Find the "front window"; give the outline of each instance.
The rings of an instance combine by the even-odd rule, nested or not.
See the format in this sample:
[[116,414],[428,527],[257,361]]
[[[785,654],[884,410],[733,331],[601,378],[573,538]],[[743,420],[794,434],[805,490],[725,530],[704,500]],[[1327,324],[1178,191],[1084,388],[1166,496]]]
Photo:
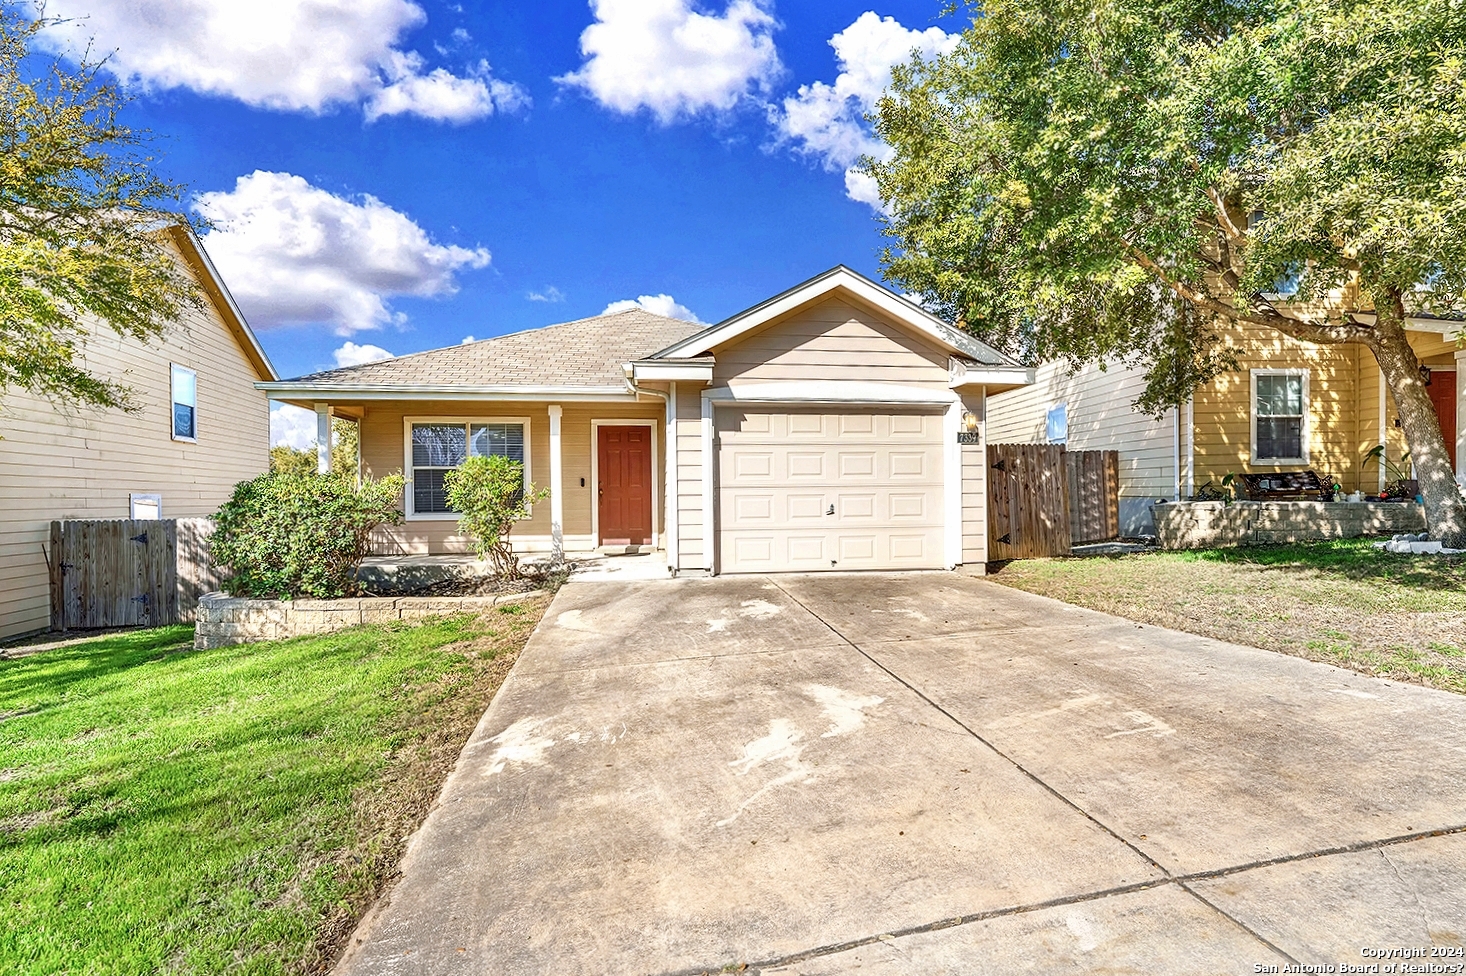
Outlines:
[[174,364],[171,368],[172,438],[184,440],[196,440],[196,404],[197,388],[196,373],[192,370]]
[[469,456],[504,456],[525,464],[525,474],[528,479],[525,446],[525,424],[521,422],[415,422],[411,424],[411,474],[412,510],[414,514],[455,514],[448,504],[444,482],[447,472],[459,466]]
[[1306,461],[1305,445],[1307,402],[1307,373],[1299,371],[1259,371],[1254,373],[1254,459],[1260,461],[1275,460]]

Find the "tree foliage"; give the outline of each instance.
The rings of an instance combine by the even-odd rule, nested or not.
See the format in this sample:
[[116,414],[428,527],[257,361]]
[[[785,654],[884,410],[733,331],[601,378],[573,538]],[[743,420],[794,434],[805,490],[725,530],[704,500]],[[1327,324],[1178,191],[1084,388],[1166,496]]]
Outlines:
[[236,485],[232,498],[215,513],[216,530],[210,543],[213,557],[233,573],[224,586],[231,594],[260,598],[335,598],[356,591],[355,571],[368,552],[371,533],[379,526],[400,523],[403,517],[399,504],[404,482],[401,476],[364,480],[359,488],[348,479],[327,475],[271,472]]
[[[333,474],[354,479],[357,475],[359,464],[359,425],[350,421],[333,418],[332,425],[331,465]],[[319,460],[316,449],[298,449],[282,444],[270,448],[270,472],[300,475],[318,474]]]
[[515,522],[528,517],[530,504],[548,496],[548,492],[525,484],[523,462],[497,455],[470,457],[444,477],[449,506],[459,513],[459,526],[473,541],[479,558],[489,560],[499,575],[511,579],[520,576],[518,560],[512,550],[509,537]]
[[137,342],[155,339],[187,309],[203,306],[196,285],[169,250],[164,229],[182,220],[172,211],[183,189],[156,174],[146,134],[123,125],[118,117],[127,100],[117,88],[98,79],[98,64],[87,59],[75,67],[58,58],[33,77],[37,58],[29,52],[34,37],[55,21],[27,18],[20,3],[0,5],[0,394],[13,387],[72,403],[128,408],[135,405],[128,387],[88,370],[81,355],[94,323]]
[[1227,340],[1232,322],[1267,327],[1308,343],[1359,342],[1374,351],[1396,400],[1426,492],[1431,525],[1466,534],[1466,518],[1405,331],[1406,314],[1459,314],[1466,276],[1466,2],[1454,0],[992,0],[980,5],[960,45],[947,56],[898,68],[892,89],[877,107],[876,128],[895,151],[889,162],[867,162],[887,204],[893,246],[883,258],[888,276],[985,339],[1029,361],[1141,365],[1149,386],[1139,406],[1158,414],[1236,362]]

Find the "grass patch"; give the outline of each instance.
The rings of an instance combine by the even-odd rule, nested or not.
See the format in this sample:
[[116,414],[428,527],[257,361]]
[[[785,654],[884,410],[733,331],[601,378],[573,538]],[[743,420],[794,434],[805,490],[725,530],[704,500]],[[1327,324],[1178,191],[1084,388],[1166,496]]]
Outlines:
[[1373,547],[1367,539],[1229,549],[1147,553],[1111,558],[1021,560],[1007,563],[991,577],[996,582],[1148,623],[1323,661],[1359,671],[1466,693],[1466,558],[1392,554]]
[[0,662],[0,973],[314,973],[326,970],[362,912],[392,878],[406,838],[423,818],[452,762],[545,608],[544,600],[486,613],[215,650],[193,651],[191,627],[121,633]]

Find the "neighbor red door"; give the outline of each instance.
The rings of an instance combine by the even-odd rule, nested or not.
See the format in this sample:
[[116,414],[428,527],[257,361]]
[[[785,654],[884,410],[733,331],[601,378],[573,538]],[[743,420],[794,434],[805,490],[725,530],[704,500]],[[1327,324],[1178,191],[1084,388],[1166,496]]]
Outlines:
[[651,428],[647,426],[599,426],[598,431],[599,544],[604,545],[650,545],[652,541],[652,499]]
[[1427,388],[1438,415],[1453,469],[1456,464],[1457,406],[1457,396],[1456,371],[1433,371],[1430,383]]

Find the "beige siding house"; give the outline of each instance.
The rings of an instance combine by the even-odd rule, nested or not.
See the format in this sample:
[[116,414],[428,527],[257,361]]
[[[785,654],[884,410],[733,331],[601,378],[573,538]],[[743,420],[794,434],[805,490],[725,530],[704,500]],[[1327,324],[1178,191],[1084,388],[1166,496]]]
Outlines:
[[229,495],[235,484],[268,468],[269,404],[254,383],[276,379],[275,372],[196,239],[179,227],[170,233],[179,256],[200,283],[207,299],[205,310],[187,315],[158,342],[144,346],[99,326],[90,337],[85,350],[87,368],[134,388],[142,408],[135,412],[60,408],[43,398],[12,391],[0,402],[0,639],[47,628],[50,614],[49,577],[44,550],[51,520],[209,516]]
[[551,493],[514,534],[515,547],[527,552],[663,550],[674,573],[722,573],[964,567],[981,571],[986,561],[983,431],[985,395],[1031,382],[1032,372],[849,269],[838,267],[708,328],[635,310],[258,386],[272,398],[315,409],[324,430],[335,416],[359,423],[363,474],[405,474],[404,525],[382,532],[376,543],[381,553],[459,553],[469,549],[442,494],[443,474],[472,454],[504,454],[525,461],[527,480]]
[[[1386,468],[1365,456],[1377,445],[1385,445],[1388,457],[1398,463],[1407,448],[1378,365],[1366,347],[1357,344],[1313,345],[1255,326],[1234,326],[1223,338],[1240,352],[1238,370],[1216,377],[1159,420],[1132,409],[1145,384],[1139,369],[1086,367],[1073,374],[1058,362],[1040,366],[1033,385],[994,397],[989,404],[989,438],[995,443],[1065,442],[1073,449],[1111,449],[1120,451],[1122,531],[1133,536],[1154,531],[1149,509],[1157,500],[1191,496],[1209,481],[1219,485],[1226,474],[1311,469],[1351,491],[1378,492],[1386,482]],[[1466,479],[1466,425],[1458,415],[1466,401],[1466,377],[1459,368],[1466,353],[1458,350],[1454,334],[1460,322],[1412,318],[1408,338],[1430,377],[1429,388],[1460,478]]]

